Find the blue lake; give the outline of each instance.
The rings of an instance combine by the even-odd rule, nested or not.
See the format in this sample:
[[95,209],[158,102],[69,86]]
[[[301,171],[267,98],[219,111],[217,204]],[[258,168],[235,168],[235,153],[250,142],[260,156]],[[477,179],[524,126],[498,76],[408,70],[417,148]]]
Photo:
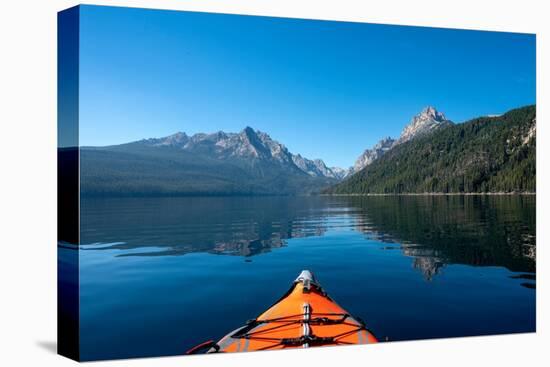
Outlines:
[[535,196],[388,196],[384,197],[200,197],[158,198],[89,198],[81,200],[80,303],[81,357],[86,360],[184,354],[190,347],[206,340],[219,338],[262,312],[282,295],[302,269],[312,270],[327,292],[353,315],[362,318],[379,339],[393,341],[535,331],[536,270],[535,253]]

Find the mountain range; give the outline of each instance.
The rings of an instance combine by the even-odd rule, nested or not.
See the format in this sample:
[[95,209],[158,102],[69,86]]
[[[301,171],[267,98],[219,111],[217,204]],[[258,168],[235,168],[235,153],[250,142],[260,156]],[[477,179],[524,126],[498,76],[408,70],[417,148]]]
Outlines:
[[[321,159],[309,159],[298,153],[292,153],[281,143],[271,138],[267,133],[248,127],[237,133],[220,131],[213,133],[198,133],[190,136],[182,132],[159,138],[150,138],[124,144],[101,147],[82,147],[80,151],[81,175],[81,194],[86,195],[130,195],[135,196],[164,195],[275,195],[314,194],[322,192],[332,194],[387,192],[410,192],[438,190],[444,191],[448,188],[436,185],[429,186],[426,182],[444,182],[440,174],[452,175],[443,167],[430,167],[428,172],[422,173],[425,182],[416,186],[391,186],[396,183],[381,173],[388,174],[390,163],[392,174],[412,171],[438,156],[458,172],[462,172],[475,161],[479,160],[477,155],[487,155],[485,151],[471,151],[468,139],[477,142],[481,137],[466,130],[472,123],[455,124],[433,107],[428,106],[410,120],[398,138],[386,137],[362,153],[351,168],[328,167]],[[491,129],[480,131],[486,135],[488,131],[500,136],[485,138],[484,143],[490,145],[499,141],[501,135],[516,128],[514,124],[502,124],[509,114],[480,118],[488,127],[504,125],[498,131]],[[452,148],[461,147],[460,157],[454,157],[455,151],[447,147],[436,154],[430,144],[437,142],[450,131],[458,131],[461,135],[447,139]],[[505,167],[490,161],[483,164],[494,168],[488,169],[474,165],[475,169],[494,176],[501,167],[510,170],[519,175],[510,165]],[[527,120],[534,114],[534,106],[529,106],[526,121],[514,122],[527,126],[529,136],[534,137],[534,129]],[[469,189],[482,190],[481,184],[469,185]],[[465,185],[454,187],[449,191],[466,190]],[[419,144],[430,145],[429,151],[419,149]],[[511,189],[523,190],[524,186],[512,185]],[[456,167],[458,158],[464,167]],[[407,162],[407,166],[393,161]]]
[[293,154],[282,144],[273,139],[266,133],[247,127],[237,134],[220,131],[208,134],[200,133],[190,136],[183,132],[179,132],[166,137],[145,139],[125,144],[102,147],[82,147],[81,152],[81,190],[84,195],[230,195],[311,194],[342,179],[346,172],[340,168],[329,167],[320,159],[310,160],[298,154]]
[[327,167],[321,159],[311,160],[303,157],[299,154],[291,154],[284,145],[273,139],[267,134],[247,126],[239,133],[228,133],[221,131],[209,134],[201,133],[189,136],[185,133],[181,132],[162,138],[145,139],[140,143],[153,147],[174,147],[184,151],[202,155],[206,155],[219,160],[229,161],[233,159],[242,160],[248,160],[251,164],[270,163],[277,164],[290,170],[294,170],[297,168],[312,177],[321,177],[339,179],[343,177],[344,171],[336,167]]

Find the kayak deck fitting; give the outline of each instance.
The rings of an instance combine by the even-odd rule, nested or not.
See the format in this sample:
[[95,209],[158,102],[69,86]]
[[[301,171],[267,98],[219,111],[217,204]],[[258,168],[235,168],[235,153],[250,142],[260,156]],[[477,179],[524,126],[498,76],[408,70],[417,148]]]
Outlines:
[[228,334],[216,343],[210,341],[199,345],[191,349],[188,354],[196,353],[201,349],[208,349],[206,353],[227,352],[239,352],[323,346],[376,343],[377,339],[366,327],[362,321],[353,317],[331,299],[321,287],[310,271],[304,270],[300,274],[286,294],[266,311],[255,319],[248,321],[246,325]]

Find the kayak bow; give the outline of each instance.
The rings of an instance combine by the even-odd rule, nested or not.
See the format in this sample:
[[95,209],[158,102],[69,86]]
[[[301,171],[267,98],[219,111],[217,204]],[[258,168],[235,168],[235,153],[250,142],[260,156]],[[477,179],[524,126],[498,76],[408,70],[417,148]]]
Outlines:
[[362,321],[353,317],[331,299],[321,287],[309,270],[303,270],[286,294],[266,311],[255,319],[248,321],[246,325],[226,335],[218,343],[210,343],[208,353],[223,352],[239,352],[322,346],[376,343],[377,339],[366,327]]

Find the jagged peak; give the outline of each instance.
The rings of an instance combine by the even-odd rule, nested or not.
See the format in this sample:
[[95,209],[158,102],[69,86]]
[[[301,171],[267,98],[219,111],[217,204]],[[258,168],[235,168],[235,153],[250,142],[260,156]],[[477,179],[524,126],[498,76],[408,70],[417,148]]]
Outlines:
[[427,106],[418,114],[413,117],[408,125],[404,127],[397,143],[402,143],[412,139],[416,136],[425,134],[447,124],[452,124],[452,122],[446,118],[444,114],[432,106]]
[[431,106],[426,106],[419,114],[414,117],[426,119],[431,119],[438,122],[447,121],[447,119],[444,114],[436,109],[435,107]]
[[255,134],[257,131],[251,127],[247,125],[241,132],[247,134]]

